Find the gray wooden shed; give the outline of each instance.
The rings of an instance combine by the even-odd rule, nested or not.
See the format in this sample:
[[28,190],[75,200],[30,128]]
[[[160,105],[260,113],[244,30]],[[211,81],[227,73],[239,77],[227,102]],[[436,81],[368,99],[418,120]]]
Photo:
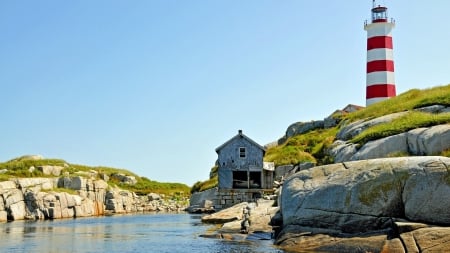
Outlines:
[[218,156],[218,181],[219,189],[271,189],[273,185],[273,170],[269,169],[264,169],[264,164],[263,159],[266,149],[242,133],[242,130],[239,130],[237,135],[232,138],[217,148],[216,149]]

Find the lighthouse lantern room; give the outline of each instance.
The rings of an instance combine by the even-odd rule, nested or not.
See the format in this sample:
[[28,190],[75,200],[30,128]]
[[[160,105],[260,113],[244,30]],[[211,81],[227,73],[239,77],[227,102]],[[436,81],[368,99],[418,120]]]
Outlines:
[[395,80],[394,73],[393,46],[392,31],[395,26],[395,21],[388,19],[387,8],[376,4],[375,0],[373,0],[373,7],[371,10],[371,21],[370,23],[366,21],[364,28],[367,32],[367,56],[366,79],[366,106],[396,96]]

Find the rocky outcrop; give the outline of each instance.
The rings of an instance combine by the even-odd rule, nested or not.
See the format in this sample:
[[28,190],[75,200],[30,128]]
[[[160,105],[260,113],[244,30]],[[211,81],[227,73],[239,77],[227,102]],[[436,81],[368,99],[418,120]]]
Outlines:
[[0,221],[10,221],[28,219],[53,219],[83,217],[103,215],[113,213],[125,213],[151,211],[181,211],[186,207],[177,201],[165,200],[157,198],[155,194],[148,196],[137,196],[135,193],[117,188],[110,187],[105,181],[76,176],[74,177],[50,178],[24,178],[8,181],[0,182]]
[[294,245],[301,245],[302,250],[320,250],[343,249],[359,244],[362,251],[379,252],[383,249],[400,249],[404,252],[415,247],[432,249],[439,242],[449,246],[449,228],[435,228],[428,225],[415,226],[407,225],[406,221],[445,226],[450,226],[450,182],[449,178],[450,158],[426,156],[419,157],[388,158],[348,162],[316,167],[296,173],[284,182],[281,198],[281,213],[283,225],[283,231],[278,238],[278,243],[290,249]]
[[419,128],[411,130],[407,132],[368,142],[361,147],[357,144],[353,144],[347,141],[339,140],[335,141],[328,151],[329,154],[334,157],[334,162],[339,162],[360,160],[378,158],[402,155],[435,155],[440,153],[445,150],[450,149],[450,124],[443,124],[425,128]]
[[[371,127],[389,122],[406,115],[410,112],[407,111],[403,112],[395,113],[368,120],[361,120],[347,124],[344,123],[336,136],[336,140],[328,150],[328,154],[334,158],[334,162],[340,162],[379,158],[394,156],[423,155],[438,155],[442,152],[450,148],[450,124],[445,124],[428,127],[413,129],[406,132],[367,142],[364,145],[354,144],[350,140]],[[430,113],[446,113],[450,111],[450,108],[442,105],[435,105],[427,107],[421,108],[415,110]]]

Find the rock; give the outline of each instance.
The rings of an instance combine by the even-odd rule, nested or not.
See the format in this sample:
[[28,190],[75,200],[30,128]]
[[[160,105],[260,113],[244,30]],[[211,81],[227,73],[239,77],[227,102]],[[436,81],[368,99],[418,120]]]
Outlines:
[[0,211],[0,222],[6,222],[7,220],[7,212],[5,211]]
[[124,174],[118,173],[116,174],[112,174],[111,177],[112,178],[117,180],[121,182],[122,183],[133,185],[137,183],[137,181],[135,177],[133,176],[128,176]]
[[15,182],[13,181],[2,181],[4,182],[0,182],[0,193],[1,195],[1,190],[9,190],[16,189],[16,187],[17,187]]
[[445,124],[441,125],[438,125],[427,128],[421,128],[409,131],[408,134],[408,146],[410,150],[413,155],[436,155],[440,154],[444,150],[450,149],[450,124]]
[[450,247],[450,228],[446,227],[434,227],[430,228],[423,228],[407,233],[401,235],[406,247],[407,252],[447,252]]
[[65,177],[61,179],[60,180],[58,184],[61,187],[70,189],[75,190],[81,190],[86,191],[88,183],[87,184],[87,179],[84,178],[80,176],[76,176],[74,177]]
[[401,134],[395,135],[384,138],[378,140],[370,141],[367,143],[349,159],[353,161],[358,160],[372,159],[377,158],[388,157],[393,154],[408,154],[407,136],[406,132]]
[[205,201],[209,201],[213,202],[214,199],[216,199],[217,187],[201,192],[197,192],[192,194],[190,198],[190,205],[187,209],[186,211],[190,213],[210,213],[215,211],[214,207],[210,208],[205,208],[205,203],[210,203]]
[[41,160],[45,158],[41,155],[26,155],[19,157],[12,160],[20,161],[29,160]]
[[1,169],[0,172],[0,174],[4,174],[8,172],[8,170],[6,169]]
[[214,204],[213,201],[209,200],[203,200],[201,206],[201,208],[209,209],[214,208]]
[[404,158],[390,158],[359,161],[315,167],[298,173],[287,179],[284,184],[281,196],[281,209],[284,226],[293,225],[331,229],[345,233],[358,233],[392,228],[392,218],[405,218],[411,221],[418,221],[433,224],[450,225],[450,193],[450,183],[447,170],[450,166],[450,158],[442,157],[408,157]]
[[160,200],[161,198],[161,196],[155,193],[149,193],[147,196],[149,201]]
[[272,229],[270,223],[271,217],[275,216],[278,210],[278,207],[273,207],[274,201],[272,200],[258,200],[258,203],[250,203],[244,202],[231,207],[220,211],[216,213],[202,217],[202,222],[208,223],[219,224],[223,224],[221,228],[217,231],[220,233],[240,233],[241,229],[241,224],[243,216],[243,209],[249,207],[250,209],[250,214],[249,218],[250,224],[250,232],[258,231],[271,233]]
[[450,124],[445,124],[441,125],[438,125],[427,128],[419,128],[411,130],[407,132],[368,142],[358,150],[358,145],[349,143],[350,142],[339,140],[335,141],[328,150],[329,155],[333,157],[335,162],[341,162],[359,160],[397,156],[400,154],[407,155],[438,155],[442,152],[450,148]]
[[55,188],[57,185],[57,180],[59,179],[51,178],[17,178],[19,179],[15,179],[15,184],[21,189],[23,193],[25,193],[27,189],[32,189],[36,192],[42,190],[49,190]]
[[387,240],[386,239],[385,243],[382,248],[382,252],[391,252],[402,253],[406,253],[405,249],[404,249],[402,241],[398,238],[393,238],[395,239]]
[[312,162],[303,162],[299,164],[298,167],[298,171],[306,170],[311,168],[315,166],[316,166],[316,164]]
[[429,106],[416,109],[414,110],[418,111],[430,113],[442,113],[449,112],[450,108],[443,105],[433,105]]
[[282,232],[275,242],[275,243],[288,252],[356,252],[364,253],[367,252],[380,252],[386,240],[386,235],[382,234],[376,234],[371,236],[363,235],[349,237],[328,235],[323,233],[312,233],[307,229],[297,226],[289,226],[284,228]]
[[218,224],[222,224],[233,221],[241,219],[243,207],[244,209],[248,204],[247,202],[243,202],[241,203],[226,209],[224,209],[216,213],[208,215],[202,217],[202,222],[209,223]]
[[345,141],[340,140],[336,140],[331,146],[328,151],[328,152],[334,159],[334,163],[338,163],[346,161],[350,161],[352,156],[357,152],[358,145],[356,144],[349,143]]
[[318,120],[320,121],[302,122],[298,122],[291,125],[287,128],[286,133],[286,137],[289,138],[296,135],[302,134],[315,129],[320,129],[324,128],[324,121],[322,120]]
[[423,228],[425,228],[429,227],[429,225],[422,223],[404,222],[395,222],[395,231],[396,229],[397,233],[402,234],[408,232],[409,232]]
[[294,169],[294,165],[281,165],[283,166],[278,166],[275,168],[274,175],[274,179],[280,181],[289,175],[293,174],[297,171]]
[[349,124],[341,128],[339,132],[337,133],[336,137],[337,139],[346,141],[351,139],[368,128],[379,124],[390,122],[395,119],[405,115],[409,112],[398,112],[400,113],[396,113],[387,115],[370,120],[360,120]]
[[109,176],[105,173],[100,173],[100,178],[106,182],[110,181],[109,180]]
[[4,206],[5,210],[7,210],[8,214],[8,219],[13,220],[23,220],[27,214],[26,211],[25,205],[24,198],[22,191],[18,189],[14,189],[4,193],[3,192]]
[[65,167],[59,166],[45,165],[43,166],[38,166],[37,169],[41,171],[45,175],[47,175],[60,176],[61,172],[64,168]]

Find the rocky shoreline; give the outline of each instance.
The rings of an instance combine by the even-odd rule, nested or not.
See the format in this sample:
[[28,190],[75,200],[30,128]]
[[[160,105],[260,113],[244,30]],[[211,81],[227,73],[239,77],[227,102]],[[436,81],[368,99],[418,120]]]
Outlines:
[[[291,176],[284,181],[278,202],[279,206],[274,206],[275,201],[259,199],[255,204],[245,202],[203,217],[202,221],[206,223],[219,224],[218,228],[200,236],[209,238],[241,241],[253,236],[268,240],[274,238],[274,244],[281,249],[292,252],[445,252],[450,246],[450,168],[450,158],[434,156],[412,157],[389,158],[355,161],[316,167],[301,171]],[[243,219],[243,209],[251,207],[251,224],[249,234],[241,234],[241,223]]]
[[182,200],[178,201],[165,199],[160,195],[153,193],[143,196],[138,196],[133,192],[114,187],[109,186],[104,180],[87,178],[79,176],[72,177],[44,178],[21,178],[0,182],[0,222],[23,220],[29,219],[35,220],[71,218],[97,216],[126,213],[149,212],[179,212],[184,210],[187,206],[188,200]]

